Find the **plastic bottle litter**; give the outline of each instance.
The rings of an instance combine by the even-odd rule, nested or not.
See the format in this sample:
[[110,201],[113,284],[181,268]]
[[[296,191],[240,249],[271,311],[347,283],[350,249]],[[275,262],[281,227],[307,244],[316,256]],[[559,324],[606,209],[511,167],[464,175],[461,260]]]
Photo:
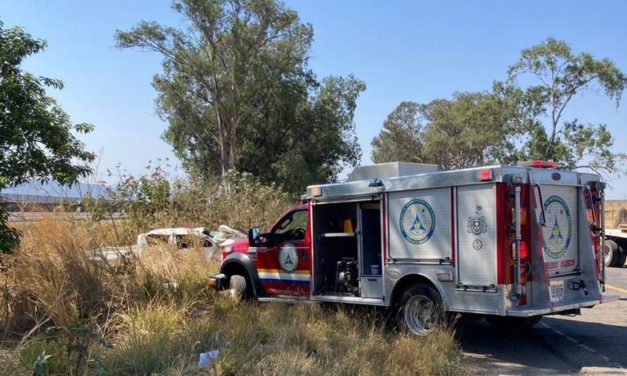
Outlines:
[[[206,368],[218,357],[220,353],[219,349],[215,349],[199,354],[199,358],[198,362],[199,368]],[[213,344],[216,348],[220,346],[221,341],[219,332],[215,332],[213,336]]]
[[198,364],[200,368],[205,368],[209,366],[219,355],[219,350],[212,350],[204,353],[200,353],[199,356]]

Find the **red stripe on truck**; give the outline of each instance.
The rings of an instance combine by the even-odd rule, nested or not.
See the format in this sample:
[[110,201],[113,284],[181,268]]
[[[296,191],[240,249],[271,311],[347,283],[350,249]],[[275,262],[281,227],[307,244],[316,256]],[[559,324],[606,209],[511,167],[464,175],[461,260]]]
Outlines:
[[504,243],[504,239],[508,225],[505,219],[506,195],[507,194],[504,183],[496,183],[496,211],[497,229],[496,233],[497,241],[496,253],[497,263],[497,284],[506,284],[513,283],[510,281],[506,281],[505,276],[506,270],[505,272],[504,262],[507,257],[503,254],[506,252],[507,248]]
[[455,208],[454,191],[454,187],[450,187],[450,196],[451,218],[451,266],[455,266],[456,243],[455,242],[456,235],[455,230]]

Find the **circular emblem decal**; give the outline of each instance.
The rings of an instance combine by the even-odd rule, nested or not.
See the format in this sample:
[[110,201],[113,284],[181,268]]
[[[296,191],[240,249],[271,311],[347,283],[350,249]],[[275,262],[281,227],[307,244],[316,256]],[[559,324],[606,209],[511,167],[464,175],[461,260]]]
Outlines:
[[476,250],[480,250],[482,247],[482,241],[479,239],[475,239],[473,242],[473,248]]
[[298,261],[297,249],[293,244],[287,243],[280,249],[279,254],[279,263],[281,268],[286,272],[290,273],[295,271],[297,267]]
[[399,222],[401,233],[404,239],[415,245],[424,243],[428,241],[434,233],[435,225],[435,216],[432,207],[425,201],[421,199],[413,199],[404,205],[401,211]]
[[572,221],[568,207],[562,198],[558,196],[551,196],[545,201],[544,206],[546,222],[543,232],[545,246],[544,251],[551,258],[556,259],[562,256],[568,248],[571,239],[572,227]]

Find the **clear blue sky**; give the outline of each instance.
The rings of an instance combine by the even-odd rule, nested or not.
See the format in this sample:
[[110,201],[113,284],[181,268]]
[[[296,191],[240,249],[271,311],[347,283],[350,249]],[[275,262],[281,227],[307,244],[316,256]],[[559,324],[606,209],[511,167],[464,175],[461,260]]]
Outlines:
[[[504,1],[315,1],[293,0],[286,3],[298,12],[302,20],[313,24],[315,36],[310,65],[319,76],[353,74],[367,83],[367,91],[359,98],[356,116],[357,131],[363,150],[362,163],[370,163],[370,141],[379,131],[386,116],[403,100],[426,102],[436,98],[447,98],[455,91],[476,91],[489,89],[493,80],[503,78],[508,65],[516,61],[521,49],[531,46],[551,36],[567,41],[576,52],[587,51],[598,57],[608,57],[627,72],[627,1],[528,1],[516,3]],[[100,172],[119,163],[132,174],[144,173],[147,161],[167,158],[175,160],[170,148],[160,137],[166,126],[155,114],[154,105],[155,93],[150,84],[152,76],[160,71],[160,58],[153,53],[114,49],[113,33],[117,29],[128,29],[141,20],[154,20],[175,26],[181,23],[180,17],[170,9],[168,0],[99,1],[43,0],[1,0],[0,17],[6,27],[20,25],[37,38],[47,39],[49,46],[45,52],[29,59],[24,66],[33,73],[63,79],[66,85],[64,90],[50,92],[76,122],[91,122],[97,127],[94,133],[83,138],[89,149],[101,153]],[[594,92],[589,92],[576,99],[565,116],[591,122],[606,123],[615,136],[615,151],[627,152],[627,99],[616,109],[614,102]],[[627,178],[612,181],[609,198],[627,198]]]

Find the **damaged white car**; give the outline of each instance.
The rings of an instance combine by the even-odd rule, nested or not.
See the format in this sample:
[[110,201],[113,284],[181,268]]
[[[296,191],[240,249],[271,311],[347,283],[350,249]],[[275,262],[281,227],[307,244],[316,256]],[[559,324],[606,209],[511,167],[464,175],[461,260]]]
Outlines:
[[199,247],[207,259],[217,259],[219,256],[218,248],[224,242],[228,240],[246,237],[242,232],[225,225],[220,225],[217,231],[213,231],[203,227],[191,228],[180,227],[176,228],[164,228],[156,229],[137,235],[137,242],[135,245],[118,247],[103,247],[94,251],[95,257],[109,260],[113,260],[130,255],[139,256],[146,247],[168,244],[173,245],[180,250],[186,250]]

